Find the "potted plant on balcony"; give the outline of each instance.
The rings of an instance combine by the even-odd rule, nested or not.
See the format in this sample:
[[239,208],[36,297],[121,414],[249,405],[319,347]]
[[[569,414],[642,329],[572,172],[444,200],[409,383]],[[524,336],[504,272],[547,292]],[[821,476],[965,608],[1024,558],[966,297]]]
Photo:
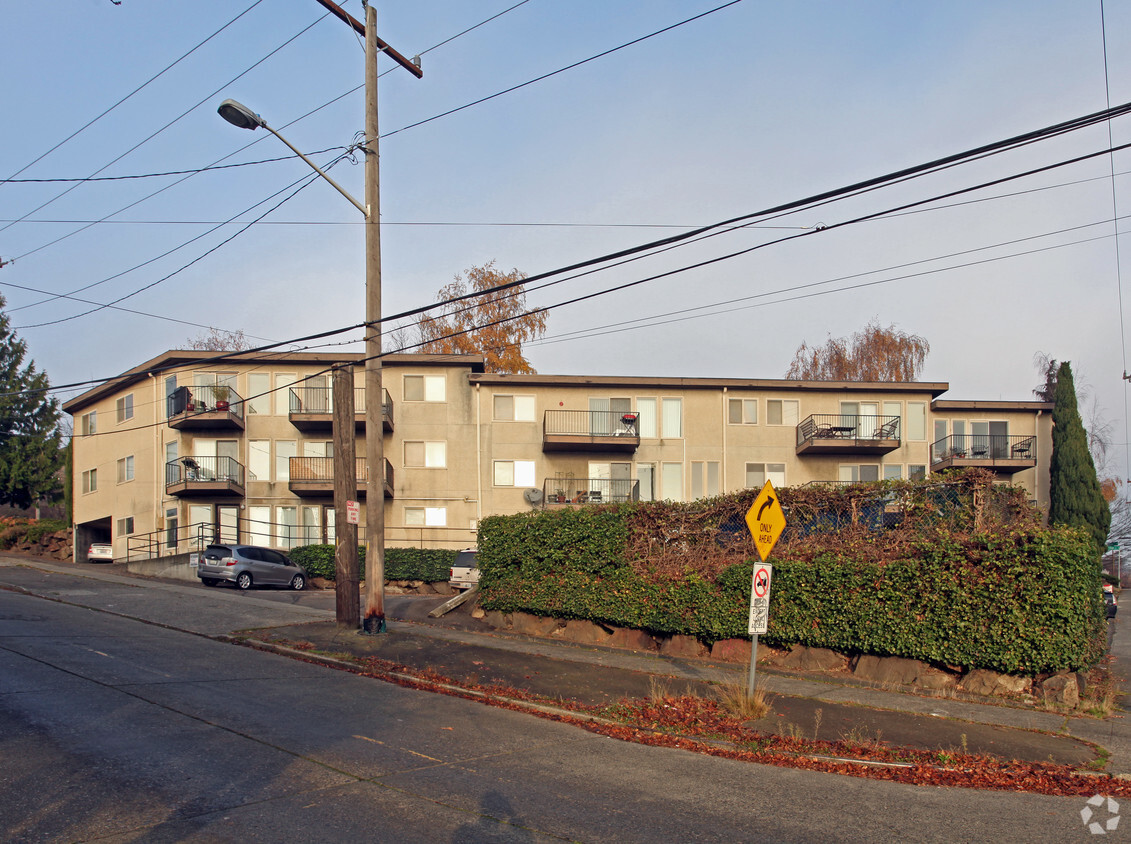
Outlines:
[[229,409],[230,405],[231,388],[227,385],[220,384],[213,387],[213,391],[216,409],[225,411]]

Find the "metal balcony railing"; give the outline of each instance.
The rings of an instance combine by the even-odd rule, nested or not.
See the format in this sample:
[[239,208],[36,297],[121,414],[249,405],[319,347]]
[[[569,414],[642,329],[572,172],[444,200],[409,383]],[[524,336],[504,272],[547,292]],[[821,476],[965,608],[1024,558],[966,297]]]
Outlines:
[[1005,463],[1015,465],[1020,462],[1036,465],[1036,437],[1032,435],[963,434],[949,436],[933,442],[931,449],[932,466],[945,462],[983,465]]
[[166,463],[166,486],[184,485],[188,488],[198,485],[202,486],[220,483],[237,486],[242,490],[245,485],[245,467],[234,458],[214,456],[194,456],[180,458]]
[[[289,461],[289,476],[291,481],[312,482],[324,482],[332,484],[334,480],[334,457],[291,457]],[[368,479],[367,463],[365,458],[355,458],[355,470],[356,480],[359,485],[364,485]]]
[[797,426],[797,442],[799,446],[814,440],[899,440],[901,423],[900,416],[846,414],[812,414]]
[[603,437],[628,437],[639,438],[638,414],[634,412],[570,410],[549,410],[544,415],[544,435]]
[[[322,414],[331,415],[333,411],[333,387],[299,385],[289,388],[289,414]],[[382,413],[384,422],[389,425],[393,422],[393,401],[387,389],[383,389]],[[366,412],[365,387],[354,387],[354,414],[360,416]]]
[[237,419],[242,423],[245,414],[243,398],[231,387],[226,385],[195,385],[191,387],[181,387],[167,397],[167,417],[171,420],[175,417],[191,416],[201,414],[226,414]]
[[639,501],[639,481],[634,479],[584,478],[574,478],[566,476],[544,480],[543,499],[546,506],[592,504]]

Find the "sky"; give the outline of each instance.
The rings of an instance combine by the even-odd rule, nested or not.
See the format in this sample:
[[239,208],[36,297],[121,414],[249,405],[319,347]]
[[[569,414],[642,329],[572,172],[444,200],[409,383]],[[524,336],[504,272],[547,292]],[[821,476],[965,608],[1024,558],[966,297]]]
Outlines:
[[[383,312],[388,315],[428,304],[457,273],[490,260],[532,275],[883,175],[1131,101],[1131,0],[1099,2],[808,3],[708,0],[573,0],[422,0],[376,4],[379,35],[405,56],[422,54],[422,80],[383,57],[379,85]],[[0,294],[31,359],[58,385],[110,377],[212,328],[244,331],[253,343],[277,342],[355,324],[364,319],[364,240],[360,213],[325,182],[290,188],[310,173],[275,137],[230,126],[215,111],[226,97],[242,101],[322,165],[336,160],[363,128],[363,44],[314,0],[74,0],[55,4],[5,2],[0,74]],[[1026,400],[1037,383],[1036,352],[1068,361],[1113,433],[1115,473],[1131,479],[1127,442],[1127,325],[1122,272],[1131,283],[1131,224],[1115,218],[1131,213],[1131,151],[1118,152],[841,228],[839,223],[1130,142],[1131,117],[1125,117],[861,196],[766,220],[645,259],[528,291],[527,304],[545,307],[673,270],[681,272],[549,311],[547,336],[524,351],[542,374],[783,378],[798,346],[849,335],[873,320],[928,339],[931,349],[921,378],[950,383],[949,399]],[[360,199],[364,170],[358,155],[334,164],[331,175]],[[438,116],[669,27],[659,34],[487,101]],[[360,1],[345,9],[363,19]]]

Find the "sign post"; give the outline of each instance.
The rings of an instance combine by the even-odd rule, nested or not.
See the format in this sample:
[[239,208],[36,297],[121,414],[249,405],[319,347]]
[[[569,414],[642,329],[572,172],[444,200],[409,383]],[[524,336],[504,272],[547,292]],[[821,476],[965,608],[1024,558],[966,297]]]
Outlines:
[[758,558],[753,570],[749,616],[748,632],[752,637],[752,647],[747,689],[748,696],[752,696],[755,689],[755,682],[758,636],[767,632],[772,568],[766,561],[785,527],[785,515],[771,482],[767,481],[763,488],[746,514],[745,519],[754,541]]

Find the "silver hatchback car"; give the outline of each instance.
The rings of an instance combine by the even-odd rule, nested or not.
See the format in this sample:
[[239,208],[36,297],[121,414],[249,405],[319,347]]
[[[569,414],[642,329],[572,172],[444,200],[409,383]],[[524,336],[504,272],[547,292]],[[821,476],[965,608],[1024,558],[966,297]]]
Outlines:
[[307,572],[279,551],[259,546],[214,544],[208,546],[200,558],[196,574],[206,586],[215,586],[222,582],[234,583],[241,590],[248,590],[254,585],[285,587],[296,591],[304,589],[309,578]]

